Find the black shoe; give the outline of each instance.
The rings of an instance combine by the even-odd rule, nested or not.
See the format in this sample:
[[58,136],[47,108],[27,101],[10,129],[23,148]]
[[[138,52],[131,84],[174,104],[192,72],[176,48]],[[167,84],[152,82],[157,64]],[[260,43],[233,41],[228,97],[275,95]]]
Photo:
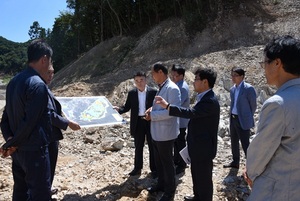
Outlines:
[[142,174],[141,173],[141,169],[133,169],[129,174],[130,176],[134,176]]
[[197,197],[191,196],[184,196],[184,200],[187,201],[200,201],[200,199],[195,198]]
[[239,165],[236,164],[232,162],[231,163],[223,165],[223,168],[234,168],[239,169]]
[[180,166],[176,167],[175,171],[177,176],[178,173],[179,174],[186,172],[185,171],[185,167],[178,167]]
[[59,189],[53,188],[55,189],[52,189],[50,194],[53,195],[57,194],[58,190]]
[[170,194],[164,193],[160,199],[159,201],[173,201],[174,199],[174,194]]
[[147,191],[150,193],[163,192],[163,188],[155,185],[156,186],[154,186],[147,188]]

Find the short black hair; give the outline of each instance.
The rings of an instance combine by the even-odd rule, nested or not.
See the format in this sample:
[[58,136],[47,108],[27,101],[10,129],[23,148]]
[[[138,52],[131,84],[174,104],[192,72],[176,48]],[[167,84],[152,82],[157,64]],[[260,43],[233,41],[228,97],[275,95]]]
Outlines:
[[162,64],[158,63],[159,64],[154,64],[153,69],[155,72],[159,72],[157,71],[162,70],[162,71],[166,76],[168,74],[168,70],[167,67]]
[[28,63],[37,61],[42,57],[46,55],[49,58],[51,58],[53,54],[52,48],[42,39],[35,39],[37,40],[33,40],[28,47],[27,51]]
[[199,68],[194,72],[195,76],[197,76],[198,75],[201,81],[202,80],[207,79],[208,81],[209,87],[212,88],[213,88],[216,81],[217,76],[217,72],[210,68]]
[[171,71],[175,71],[176,72],[180,75],[183,75],[184,77],[185,73],[185,69],[182,65],[178,64],[173,64],[171,70]]
[[272,39],[265,47],[264,51],[266,58],[270,60],[268,61],[270,62],[278,58],[280,59],[283,65],[284,70],[289,73],[296,75],[300,75],[300,43],[299,39],[297,39],[289,35],[282,35],[284,36],[279,36]]
[[244,76],[246,71],[242,68],[237,66],[234,66],[231,70],[231,72],[236,72],[238,75],[243,76]]
[[146,77],[146,73],[142,71],[137,71],[133,76],[133,78],[140,76],[145,77]]

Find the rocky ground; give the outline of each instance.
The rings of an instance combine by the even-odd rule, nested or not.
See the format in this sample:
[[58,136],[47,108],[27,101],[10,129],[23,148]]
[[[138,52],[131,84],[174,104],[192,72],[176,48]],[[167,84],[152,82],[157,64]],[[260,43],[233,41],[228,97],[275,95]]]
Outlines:
[[[136,200],[145,201],[156,201],[162,194],[150,195],[145,189],[157,181],[151,178],[148,162],[148,153],[147,144],[144,150],[144,168],[140,176],[129,177],[128,174],[133,168],[133,159],[134,155],[133,140],[129,137],[129,124],[119,125],[84,129],[75,132],[70,130],[64,131],[64,140],[60,140],[60,146],[59,157],[53,186],[59,190],[57,195],[52,197],[58,200],[73,201],[87,200],[88,201],[98,200],[109,201],[119,200],[124,201]],[[221,123],[217,157],[214,161],[214,174],[213,178],[214,184],[214,201],[237,200],[245,200],[249,194],[250,190],[242,177],[243,165],[239,170],[233,169],[223,169],[222,165],[230,161],[230,144],[228,134],[228,121],[226,115],[227,107],[222,107],[223,119]],[[0,170],[1,174],[0,181],[0,201],[6,201],[11,200],[13,182],[11,172],[11,158],[1,159]],[[177,189],[174,201],[182,200],[185,195],[192,194],[192,183],[191,179],[190,168],[187,168],[184,174],[177,175]],[[68,95],[68,93],[78,93],[84,89],[89,91],[86,85],[78,83],[68,87],[67,91],[63,90],[59,91],[62,95]],[[125,120],[129,121],[129,114],[124,114]],[[0,145],[4,142],[0,137]],[[241,164],[244,164],[244,159]]]

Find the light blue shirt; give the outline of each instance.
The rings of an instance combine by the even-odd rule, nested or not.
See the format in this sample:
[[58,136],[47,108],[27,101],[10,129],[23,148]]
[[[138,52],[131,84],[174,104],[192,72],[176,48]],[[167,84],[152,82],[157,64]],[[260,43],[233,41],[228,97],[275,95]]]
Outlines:
[[[190,104],[189,88],[187,83],[183,80],[178,81],[176,84],[179,87],[181,95],[181,107],[188,108],[189,108]],[[186,128],[188,125],[189,119],[187,118],[179,118],[179,127],[182,128]]]
[[237,115],[238,115],[237,107],[236,105],[239,94],[241,87],[241,86],[244,81],[243,81],[238,85],[240,86],[236,86],[236,83],[234,87],[235,87],[234,90],[235,90],[234,93],[234,102],[233,107],[231,113]]
[[194,104],[197,104],[202,98],[205,94],[211,90],[213,89],[208,89],[210,90],[207,90],[201,93],[198,93],[196,97],[196,103]]

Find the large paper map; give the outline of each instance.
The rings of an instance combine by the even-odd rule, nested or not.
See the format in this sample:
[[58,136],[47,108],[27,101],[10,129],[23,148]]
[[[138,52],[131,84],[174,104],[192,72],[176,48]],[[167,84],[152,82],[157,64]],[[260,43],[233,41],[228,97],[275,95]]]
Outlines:
[[62,110],[64,114],[67,118],[76,122],[82,127],[88,127],[108,125],[125,123],[121,115],[115,110],[113,108],[110,102],[106,98],[105,96],[94,96],[92,97],[56,97],[62,106]]

